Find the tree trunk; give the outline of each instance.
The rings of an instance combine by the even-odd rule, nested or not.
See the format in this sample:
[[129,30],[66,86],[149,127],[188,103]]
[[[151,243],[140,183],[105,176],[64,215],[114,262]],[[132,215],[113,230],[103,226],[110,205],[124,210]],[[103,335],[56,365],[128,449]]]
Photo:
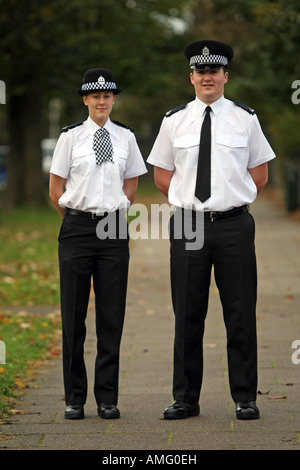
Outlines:
[[43,128],[42,125],[42,101],[38,90],[25,95],[19,96],[11,96],[9,100],[9,113],[8,132],[9,136],[8,177],[8,189],[7,206],[10,209],[23,205],[34,207],[46,204],[47,188],[43,177],[41,144]]

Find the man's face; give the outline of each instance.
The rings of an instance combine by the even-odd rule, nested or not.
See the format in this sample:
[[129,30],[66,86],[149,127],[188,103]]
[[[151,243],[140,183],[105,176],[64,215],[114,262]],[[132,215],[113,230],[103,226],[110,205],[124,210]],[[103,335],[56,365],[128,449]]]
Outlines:
[[216,101],[223,96],[224,92],[224,86],[228,80],[228,72],[224,72],[224,68],[217,68],[219,69],[203,70],[194,70],[190,75],[191,82],[194,86],[196,95],[200,100],[209,105]]
[[88,93],[87,95],[83,95],[83,100],[84,104],[88,107],[89,111],[89,115],[91,119],[97,123],[101,128],[105,124],[112,110],[113,105],[115,101],[115,95],[110,91],[103,91],[99,92]]

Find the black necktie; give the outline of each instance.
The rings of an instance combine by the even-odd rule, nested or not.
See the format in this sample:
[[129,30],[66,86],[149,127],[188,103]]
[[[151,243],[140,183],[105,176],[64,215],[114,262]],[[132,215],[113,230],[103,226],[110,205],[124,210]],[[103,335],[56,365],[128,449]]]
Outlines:
[[102,128],[101,128],[94,134],[93,145],[93,150],[95,151],[96,157],[96,164],[99,165],[104,161],[107,160],[113,162],[112,153],[113,155],[113,150],[109,133],[106,129]]
[[210,113],[211,109],[208,105],[205,110],[206,114],[202,126],[201,131],[198,162],[196,181],[195,194],[198,199],[202,202],[206,201],[210,197],[211,193],[211,124]]

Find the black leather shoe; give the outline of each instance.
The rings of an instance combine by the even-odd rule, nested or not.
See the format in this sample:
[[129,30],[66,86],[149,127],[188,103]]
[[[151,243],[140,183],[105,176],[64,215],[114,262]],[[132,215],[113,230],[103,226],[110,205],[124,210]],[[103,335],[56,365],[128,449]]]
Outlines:
[[68,405],[65,410],[65,418],[68,419],[83,419],[84,417],[84,409],[83,405]]
[[249,401],[251,402],[240,402],[236,403],[236,415],[237,419],[242,419],[247,420],[254,419],[258,419],[260,416],[259,410],[254,401]]
[[98,405],[98,414],[101,418],[106,419],[116,419],[120,418],[120,412],[118,408],[114,405],[103,403],[101,403],[99,407]]
[[196,416],[200,414],[200,410],[199,405],[198,403],[191,404],[184,402],[179,401],[175,401],[172,405],[165,409],[164,414],[164,419],[184,419],[192,416]]

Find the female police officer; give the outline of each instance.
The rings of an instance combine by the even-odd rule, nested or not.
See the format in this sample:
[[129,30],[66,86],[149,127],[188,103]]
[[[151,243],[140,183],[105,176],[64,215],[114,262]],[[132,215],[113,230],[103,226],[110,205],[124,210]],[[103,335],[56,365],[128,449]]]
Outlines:
[[[92,277],[95,295],[97,346],[97,355],[95,365],[94,393],[98,408],[98,414],[103,418],[119,418],[120,413],[117,407],[118,391],[119,353],[125,309],[129,254],[127,232],[125,237],[120,235],[120,211],[127,209],[134,199],[138,182],[138,177],[147,171],[133,132],[125,126],[109,118],[116,96],[122,90],[117,88],[113,74],[109,69],[97,68],[86,71],[84,75],[81,87],[78,91],[89,111],[89,117],[84,121],[64,128],[57,142],[50,171],[50,197],[63,220],[59,236],[59,255],[63,341],[63,359],[65,398],[66,404],[65,419],[82,419],[84,415],[84,406],[87,394],[87,379],[84,358],[85,324]],[[111,236],[99,237],[96,232],[97,224],[109,215],[114,215],[115,229]]]

